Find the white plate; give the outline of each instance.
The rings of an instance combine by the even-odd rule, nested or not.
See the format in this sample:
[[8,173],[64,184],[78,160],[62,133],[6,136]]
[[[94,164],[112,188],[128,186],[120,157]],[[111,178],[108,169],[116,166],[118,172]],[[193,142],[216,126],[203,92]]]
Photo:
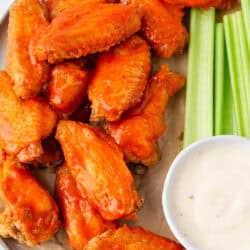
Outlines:
[[8,10],[11,5],[14,1],[15,0],[3,0],[5,1],[1,1],[0,6],[0,23],[3,21],[8,12]]
[[[8,18],[4,18],[0,24],[0,70],[4,69],[5,63],[6,52],[7,38],[7,34]],[[0,10],[1,8],[1,4],[3,3],[0,3]]]
[[[136,178],[136,186],[145,201],[143,209],[138,213],[138,221],[134,224],[142,226],[146,229],[150,230],[155,233],[168,237],[173,238],[173,237],[165,221],[161,205],[161,194],[166,173],[170,164],[183,145],[180,139],[179,139],[183,129],[184,105],[184,90],[169,102],[165,118],[167,123],[167,132],[160,138],[160,146],[162,150],[163,160],[154,168],[150,169],[146,175],[142,177]],[[6,240],[7,243],[11,250],[68,250],[67,244],[65,243],[66,238],[61,231],[53,239],[49,241],[32,248],[25,247],[12,240]],[[8,20],[6,10],[3,11],[6,5],[14,0],[0,0],[0,8],[1,12],[0,19],[0,70],[4,70],[5,66],[5,62],[7,41],[7,30]],[[181,57],[171,58],[171,60],[160,60],[154,57],[152,62],[153,70],[154,72],[162,62],[167,62],[172,70],[179,72],[185,75],[187,62],[186,61],[186,56],[184,55]],[[40,178],[39,179],[49,191],[53,185],[54,174],[53,176],[50,171],[39,171]],[[3,248],[0,241],[0,250],[5,250],[9,248]]]

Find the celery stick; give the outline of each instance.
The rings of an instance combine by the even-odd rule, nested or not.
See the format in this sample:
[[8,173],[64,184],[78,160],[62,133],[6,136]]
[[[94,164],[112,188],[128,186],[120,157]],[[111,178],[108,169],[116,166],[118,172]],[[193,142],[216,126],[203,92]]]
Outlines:
[[235,111],[237,130],[237,134],[243,136],[250,137],[250,128],[249,105],[249,97],[248,93],[249,91],[247,87],[250,76],[247,69],[249,65],[249,57],[246,39],[244,35],[244,28],[242,20],[241,21],[242,17],[239,13],[235,13],[230,15],[224,16],[224,21],[226,44],[231,84],[233,93],[233,98],[235,107]]
[[246,29],[247,32],[246,32],[248,47],[249,53],[250,51],[250,0],[241,0],[241,7],[243,14],[244,21],[244,25]]
[[215,117],[214,118],[215,124],[214,133],[215,135],[230,134],[237,134],[234,114],[234,110],[232,93],[232,89],[230,83],[229,75],[228,66],[226,55],[225,41],[224,32],[224,28],[222,23],[218,23],[220,24],[216,24],[215,41],[215,85],[214,90],[215,98],[214,109],[214,113]]
[[188,57],[187,91],[186,96],[186,111],[185,118],[184,141],[184,147],[200,139],[208,137],[213,135],[213,89],[214,67],[214,40],[215,18],[215,10],[211,8],[207,10],[195,9],[191,9],[190,32],[190,39]]
[[243,74],[244,79],[244,83],[246,99],[246,106],[248,110],[248,114],[243,114],[244,116],[244,120],[246,124],[246,132],[245,136],[250,137],[250,55],[248,50],[247,35],[246,29],[245,29],[243,16],[241,11],[235,13],[236,17],[237,31],[237,37],[239,40],[240,56],[242,63],[241,74]]
[[224,79],[225,71],[225,59],[224,54],[225,56],[224,45],[224,35],[223,24],[219,23],[221,24],[216,24],[215,31],[215,79],[214,94],[215,98],[214,103],[214,116],[215,114],[214,121],[215,126],[214,129],[214,135],[218,135],[222,134],[222,123],[223,101],[224,82],[225,78]]

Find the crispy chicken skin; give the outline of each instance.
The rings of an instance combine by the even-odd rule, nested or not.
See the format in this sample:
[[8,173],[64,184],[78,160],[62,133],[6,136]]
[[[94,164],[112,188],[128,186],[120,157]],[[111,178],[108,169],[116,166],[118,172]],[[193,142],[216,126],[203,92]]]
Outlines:
[[137,36],[134,36],[107,52],[102,53],[97,61],[97,64],[93,79],[90,84],[88,94],[89,98],[92,103],[91,109],[92,107],[91,121],[97,121],[101,120],[114,121],[118,120],[123,112],[139,103],[142,97],[150,71],[150,49],[146,42],[141,38]]
[[46,5],[50,13],[50,18],[52,19],[65,10],[70,9],[68,8],[74,7],[78,5],[92,3],[113,3],[117,1],[113,0],[45,0]]
[[223,9],[229,9],[233,7],[237,2],[240,2],[237,0],[162,0],[168,4],[177,5],[188,7],[200,7],[204,8],[213,7]]
[[90,240],[84,250],[185,250],[182,246],[169,239],[159,236],[147,231],[140,227],[129,228],[129,227],[125,225],[120,228],[116,230],[109,230],[102,234]]
[[0,169],[0,196],[4,204],[4,208],[0,214],[0,235],[3,237],[11,237],[29,246],[33,246],[50,239],[58,229],[60,224],[58,217],[58,207],[52,198],[46,190],[42,188],[32,175],[19,163],[15,160],[4,155],[1,160]]
[[54,63],[69,58],[76,58],[90,54],[107,50],[116,44],[129,37],[140,29],[140,17],[137,12],[136,9],[131,6],[125,6],[121,4],[103,4],[86,4],[73,7],[65,11],[52,20],[52,21],[48,28],[42,33],[35,46],[34,53],[40,61],[47,60],[51,63]]
[[48,86],[47,93],[47,98],[49,102],[53,109],[60,113],[67,115],[71,114],[79,108],[87,94],[88,74],[88,70],[83,70],[78,66],[72,63],[63,63],[56,65],[52,71],[51,78]]
[[159,158],[157,140],[165,131],[164,117],[164,113],[170,96],[182,88],[185,82],[184,78],[178,74],[170,72],[167,66],[163,65],[160,69],[150,80],[145,94],[142,103],[138,106],[126,113],[122,119],[116,122],[106,124],[105,126],[107,133],[111,135],[122,150],[125,155],[125,157],[129,162],[142,163],[147,166],[153,166],[158,162]]
[[104,221],[98,212],[93,209],[90,205],[86,197],[86,194],[83,194],[78,190],[77,185],[74,179],[68,170],[66,165],[62,165],[57,171],[56,180],[56,187],[57,195],[59,199],[62,211],[64,221],[64,225],[67,233],[69,243],[73,249],[78,250],[82,250],[83,248],[90,239],[104,232],[108,229],[115,229],[115,224],[111,222]]
[[69,121],[60,121],[57,128],[56,138],[60,143],[62,147],[67,165],[69,169],[79,186],[79,190],[87,195],[87,197],[90,203],[102,216],[105,220],[115,220],[134,213],[141,205],[141,201],[137,193],[134,188],[134,182],[133,177],[129,171],[123,159],[123,154],[115,143],[112,138],[107,135],[103,132],[86,124]]
[[18,157],[21,162],[28,162],[33,160],[44,152],[43,151],[40,141],[41,139],[49,136],[53,131],[56,125],[57,119],[56,113],[52,111],[47,103],[39,99],[20,100],[15,94],[12,87],[12,82],[8,74],[0,70],[0,143],[0,147],[8,153]]
[[42,86],[48,79],[49,68],[47,62],[39,62],[32,56],[30,52],[37,35],[41,33],[48,25],[48,23],[44,16],[43,10],[38,1],[39,0],[17,0],[10,9],[8,32],[8,41],[7,58],[6,69],[8,73],[14,81],[14,89],[17,95],[18,96],[24,99],[28,99],[37,95],[40,91]]
[[141,32],[142,34],[152,47],[155,52],[159,57],[166,58],[170,58],[174,54],[181,54],[183,51],[188,41],[188,33],[185,27],[182,23],[182,11],[179,6],[175,7],[168,8],[161,0],[121,0],[122,3],[136,7],[139,11],[141,15],[142,19],[142,27]]

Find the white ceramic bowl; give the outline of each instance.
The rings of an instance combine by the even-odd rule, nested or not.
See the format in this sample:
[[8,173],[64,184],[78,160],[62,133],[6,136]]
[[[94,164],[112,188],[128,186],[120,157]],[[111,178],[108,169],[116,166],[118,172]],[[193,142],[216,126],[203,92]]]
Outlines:
[[182,168],[186,166],[183,163],[188,156],[196,151],[197,149],[208,146],[208,148],[215,144],[215,143],[219,143],[223,145],[223,143],[236,143],[248,144],[250,148],[250,140],[242,137],[236,136],[227,135],[225,136],[216,136],[205,139],[194,143],[190,145],[183,150],[178,154],[176,158],[171,165],[168,173],[165,180],[163,192],[162,197],[162,201],[164,213],[165,217],[172,232],[180,243],[188,250],[199,250],[193,246],[185,237],[182,231],[178,227],[176,223],[176,219],[170,209],[171,205],[171,199],[170,198],[172,190],[173,177],[178,171],[182,171]]

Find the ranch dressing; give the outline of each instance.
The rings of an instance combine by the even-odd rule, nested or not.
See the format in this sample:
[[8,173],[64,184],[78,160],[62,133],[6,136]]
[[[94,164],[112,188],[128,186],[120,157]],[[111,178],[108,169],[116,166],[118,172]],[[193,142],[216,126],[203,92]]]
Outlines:
[[182,166],[178,172],[174,175],[171,184],[170,209],[178,229],[182,232],[185,239],[193,246],[195,250],[250,250],[250,142],[244,143],[237,142],[228,144],[220,142],[213,145],[204,146],[193,152],[182,162]]

